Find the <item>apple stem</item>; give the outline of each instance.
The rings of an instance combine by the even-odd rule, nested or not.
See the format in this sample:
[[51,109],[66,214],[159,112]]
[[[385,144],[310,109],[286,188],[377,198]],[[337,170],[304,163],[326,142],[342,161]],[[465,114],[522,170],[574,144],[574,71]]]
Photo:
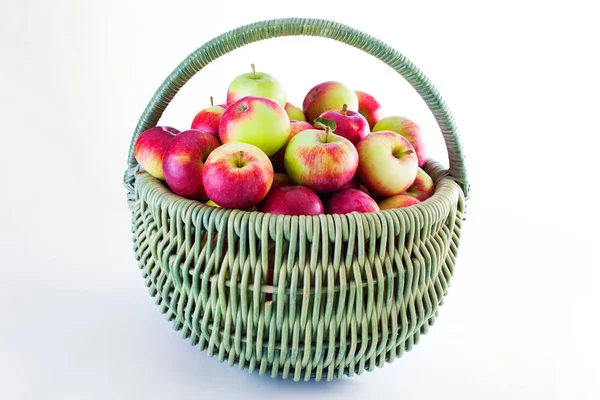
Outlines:
[[251,66],[253,73],[253,78],[256,79],[257,79],[256,75],[255,64],[253,63],[252,62]]
[[409,155],[415,152],[414,151],[410,149],[403,152],[397,153],[395,154],[396,158],[399,158],[405,155]]
[[243,164],[244,158],[244,151],[239,151],[239,155],[240,157],[238,161],[238,167],[242,167],[245,165]]
[[348,108],[347,104],[343,104],[342,111],[342,113],[344,116],[348,114],[347,113]]
[[210,102],[212,108],[214,105],[214,100],[212,96],[210,96]]

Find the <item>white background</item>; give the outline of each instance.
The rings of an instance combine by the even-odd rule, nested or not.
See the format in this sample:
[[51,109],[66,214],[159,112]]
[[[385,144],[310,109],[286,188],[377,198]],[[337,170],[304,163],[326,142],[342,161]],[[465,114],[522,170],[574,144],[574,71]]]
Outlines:
[[[228,398],[345,399],[387,398],[394,399],[598,399],[598,281],[600,233],[597,160],[600,153],[598,20],[591,1],[414,2],[262,1],[62,1],[2,0],[0,7],[0,176],[0,399],[77,399]],[[437,86],[455,115],[465,146],[473,189],[456,274],[437,323],[413,351],[377,372],[329,383],[296,383],[247,374],[221,364],[190,346],[164,319],[148,294],[133,256],[123,177],[131,133],[141,112],[159,84],[186,55],[214,36],[246,23],[284,16],[320,17],[344,23],[382,39],[414,61]],[[423,125],[436,158],[445,158],[439,133],[424,104],[401,78],[377,60],[344,45],[314,38],[286,38],[248,46],[218,60],[197,75],[177,96],[161,122],[184,130],[211,95],[223,101],[228,83],[255,61],[259,69],[272,73],[286,86],[290,101],[300,105],[306,91],[314,84],[334,78],[378,96],[388,114],[407,115]]]

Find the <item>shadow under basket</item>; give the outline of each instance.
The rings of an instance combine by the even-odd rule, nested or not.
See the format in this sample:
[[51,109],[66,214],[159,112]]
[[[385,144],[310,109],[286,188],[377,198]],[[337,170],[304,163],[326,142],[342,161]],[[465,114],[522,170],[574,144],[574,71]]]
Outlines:
[[[452,118],[443,101],[426,77],[409,61],[395,50],[369,35],[334,22],[310,19],[282,19],[260,22],[238,28],[213,39],[188,56],[169,76],[155,94],[141,117],[132,139],[124,181],[132,214],[134,250],[146,283],[160,308],[191,343],[233,366],[277,377],[309,380],[334,379],[369,371],[393,361],[414,346],[434,322],[447,291],[455,265],[469,185],[460,140]],[[431,159],[423,168],[434,180],[437,189],[432,197],[414,206],[364,214],[304,216],[286,216],[211,207],[173,194],[162,182],[140,170],[133,155],[134,144],[141,132],[157,124],[164,110],[177,92],[192,76],[213,60],[246,44],[265,39],[291,35],[318,36],[333,39],[353,46],[383,61],[405,78],[423,98],[437,120],[447,146],[450,166],[447,170]]]

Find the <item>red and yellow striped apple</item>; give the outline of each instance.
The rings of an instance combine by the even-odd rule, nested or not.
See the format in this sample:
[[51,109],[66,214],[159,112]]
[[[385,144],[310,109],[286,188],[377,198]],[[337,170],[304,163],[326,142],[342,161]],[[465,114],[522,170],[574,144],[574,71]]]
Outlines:
[[380,210],[386,210],[390,209],[407,207],[415,204],[419,204],[420,201],[410,196],[401,194],[389,197],[378,203]]
[[307,121],[313,123],[315,119],[325,112],[331,110],[338,110],[342,109],[343,105],[347,105],[348,110],[354,111],[358,111],[358,99],[354,91],[347,86],[339,82],[333,81],[328,81],[315,86],[306,95],[303,102],[303,111]]
[[286,103],[285,107],[284,108],[289,117],[290,121],[306,121],[306,118],[302,110],[298,107],[290,103]]
[[360,91],[355,91],[358,99],[358,111],[368,122],[370,130],[383,118],[383,111],[380,104],[374,97],[367,93]]
[[241,142],[253,145],[262,150],[267,156],[271,156],[284,146],[290,135],[290,121],[283,107],[272,100],[266,98],[249,96],[241,99],[228,106],[221,118],[219,129],[219,135],[222,143]]
[[318,196],[311,190],[302,186],[280,186],[270,191],[259,207],[259,211],[272,214],[295,215],[318,215],[324,213],[324,208],[322,203]]
[[269,158],[257,147],[249,144],[238,142],[230,142],[215,149],[206,160],[202,174],[202,179],[205,191],[209,198],[215,203],[224,208],[247,209],[256,205],[265,198],[271,187],[273,180],[273,169]]
[[289,176],[295,183],[308,187],[319,194],[337,190],[353,178],[358,166],[358,153],[350,141],[331,132],[331,128],[326,130],[311,129],[300,132],[291,140],[287,146],[284,159],[285,168]]
[[417,174],[418,164],[417,156],[411,144],[402,136],[390,131],[383,131],[370,134],[357,145],[360,162],[358,168],[358,172],[361,183],[367,187],[371,193],[386,196],[391,196],[400,194],[410,187],[413,183]]
[[252,72],[240,75],[233,80],[229,86],[227,94],[227,105],[229,106],[240,99],[248,96],[268,98],[278,103],[283,108],[286,104],[286,95],[283,86],[272,76],[263,72],[256,72],[254,64],[251,64]]
[[332,193],[327,203],[327,214],[347,214],[355,211],[361,213],[378,212],[380,209],[376,202],[372,198],[362,191],[355,189],[344,189]]
[[406,138],[412,145],[418,157],[418,166],[421,167],[427,160],[427,152],[422,132],[419,126],[412,121],[406,118],[398,116],[390,116],[382,119],[373,127],[373,132],[384,131],[392,131]]
[[205,201],[209,198],[205,194],[202,182],[202,173],[204,162],[212,151],[220,145],[219,141],[213,136],[207,133],[196,130],[188,130],[181,133],[170,142],[163,156],[163,170],[166,181],[170,188],[175,194],[191,199]]
[[170,142],[179,134],[179,130],[171,127],[163,126],[156,126],[145,131],[137,138],[134,148],[134,156],[141,167],[151,175],[159,179],[164,180],[164,176],[162,164],[164,153]]
[[199,130],[212,135],[218,139],[219,137],[219,132],[218,130],[221,117],[225,110],[225,108],[218,105],[214,107],[213,101],[213,97],[210,98],[211,106],[198,112],[193,120],[191,125],[191,129]]
[[296,135],[300,132],[309,129],[314,129],[313,125],[312,125],[304,121],[290,120],[290,133],[287,141],[285,145],[280,149],[274,155],[270,157],[275,171],[280,171],[285,172],[284,160],[285,150],[290,140]]
[[329,110],[320,115],[320,117],[334,121],[337,127],[333,131],[334,133],[347,139],[354,145],[355,145],[370,133],[369,125],[366,119],[360,113],[347,109],[347,104],[344,104],[341,110]]
[[434,194],[435,190],[435,186],[433,181],[431,177],[423,170],[419,168],[414,182],[405,192],[405,194],[413,197],[420,201],[423,201],[430,197]]

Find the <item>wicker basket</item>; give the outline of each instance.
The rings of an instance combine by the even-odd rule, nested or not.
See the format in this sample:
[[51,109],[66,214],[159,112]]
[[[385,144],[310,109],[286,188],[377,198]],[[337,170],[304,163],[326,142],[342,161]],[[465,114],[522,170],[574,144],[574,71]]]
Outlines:
[[[210,41],[188,56],[163,83],[151,100],[140,119],[133,136],[124,181],[132,214],[134,250],[147,285],[161,310],[193,345],[233,365],[263,374],[306,380],[350,376],[382,366],[411,349],[434,322],[453,273],[458,247],[468,186],[461,144],[451,116],[439,94],[417,68],[394,49],[364,33],[334,22],[310,19],[282,19],[254,23],[228,32]],[[440,126],[449,154],[449,171],[429,160],[424,167],[436,183],[435,195],[416,206],[367,214],[304,216],[287,216],[214,208],[174,195],[160,181],[139,170],[133,155],[133,146],[140,133],[156,124],[172,98],[191,77],[216,58],[246,44],[265,39],[294,35],[318,36],[333,39],[358,48],[388,64],[409,82],[428,105]],[[268,265],[274,266],[273,284],[268,284]]]

